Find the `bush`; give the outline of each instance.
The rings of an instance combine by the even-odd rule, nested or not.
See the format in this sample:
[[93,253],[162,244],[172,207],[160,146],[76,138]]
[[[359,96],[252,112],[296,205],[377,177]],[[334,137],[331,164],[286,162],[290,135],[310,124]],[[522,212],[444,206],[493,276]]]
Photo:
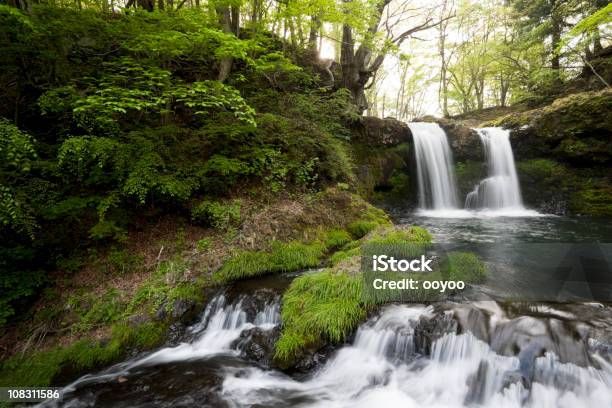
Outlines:
[[241,204],[240,200],[236,200],[226,203],[218,201],[211,201],[205,200],[196,206],[192,211],[192,220],[198,223],[210,226],[216,229],[223,230],[227,229],[230,225],[237,224],[240,220],[240,216]]

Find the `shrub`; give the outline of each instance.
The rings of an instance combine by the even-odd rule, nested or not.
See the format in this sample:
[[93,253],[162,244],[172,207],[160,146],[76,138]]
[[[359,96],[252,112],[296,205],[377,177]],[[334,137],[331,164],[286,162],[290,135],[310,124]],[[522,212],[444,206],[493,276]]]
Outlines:
[[205,200],[196,206],[192,211],[192,217],[193,221],[199,223],[210,226],[216,229],[222,230],[227,229],[230,225],[238,223],[240,220],[240,216],[241,204],[240,200],[234,200],[228,203],[224,203],[219,201],[211,201]]

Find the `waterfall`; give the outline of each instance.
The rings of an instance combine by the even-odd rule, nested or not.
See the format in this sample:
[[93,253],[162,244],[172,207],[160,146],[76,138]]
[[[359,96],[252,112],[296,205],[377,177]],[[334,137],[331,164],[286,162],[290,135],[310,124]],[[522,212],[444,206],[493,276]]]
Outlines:
[[[234,344],[245,330],[256,328],[263,330],[270,330],[280,324],[280,297],[277,295],[262,306],[250,320],[244,304],[249,300],[248,296],[242,295],[232,303],[228,303],[226,295],[222,293],[215,296],[207,305],[199,322],[191,326],[187,330],[193,337],[189,342],[185,342],[173,347],[166,347],[140,358],[131,359],[114,365],[96,374],[86,374],[63,388],[61,393],[70,393],[80,388],[106,382],[114,381],[121,376],[128,376],[132,373],[147,367],[173,362],[210,358],[219,355],[231,355],[238,356],[241,352]],[[36,407],[57,407],[56,401],[47,400]],[[61,406],[74,406],[69,404]]]
[[485,153],[488,169],[488,177],[481,181],[466,197],[465,205],[466,209],[479,209],[524,211],[520,189],[512,150],[509,139],[509,131],[501,128],[492,127],[488,128],[475,129],[481,140]]
[[199,323],[191,327],[190,331],[196,333],[196,339],[189,343],[183,343],[175,347],[167,347],[131,364],[129,368],[135,367],[147,364],[156,364],[204,357],[220,353],[239,354],[239,350],[234,350],[230,347],[234,341],[238,339],[243,331],[256,327],[266,330],[274,327],[280,322],[279,301],[266,304],[262,310],[258,312],[251,323],[243,306],[246,297],[240,297],[234,304],[228,304],[225,296],[221,294],[210,301]]
[[458,208],[456,180],[455,179],[452,154],[444,131],[437,123],[429,123],[418,122],[409,124],[413,137],[416,157],[419,192],[419,206],[422,210],[426,209],[441,210],[453,210]]

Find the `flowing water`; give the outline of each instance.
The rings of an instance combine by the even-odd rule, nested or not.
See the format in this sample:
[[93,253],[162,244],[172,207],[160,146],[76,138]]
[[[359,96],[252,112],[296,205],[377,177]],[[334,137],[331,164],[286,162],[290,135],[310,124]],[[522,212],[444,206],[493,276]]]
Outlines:
[[419,204],[421,209],[432,209],[438,211],[458,209],[458,198],[452,154],[444,130],[436,123],[417,122],[408,124],[412,132],[415,149],[419,190]]
[[[324,364],[299,380],[241,357],[235,330],[249,326],[240,300],[229,306],[221,296],[214,299],[200,322],[190,329],[202,332],[189,344],[190,353],[172,348],[163,349],[147,357],[113,367],[98,375],[86,377],[67,387],[63,407],[177,407],[379,407],[453,407],[464,406],[497,407],[603,407],[612,404],[612,370],[610,349],[597,342],[571,338],[587,325],[605,318],[610,313],[597,306],[583,306],[589,310],[581,313],[590,323],[574,318],[572,323],[562,323],[568,319],[569,312],[542,307],[537,309],[538,317],[516,316],[490,301],[468,306],[450,305],[444,312],[429,306],[390,305],[359,327],[353,341],[334,352]],[[430,343],[424,342],[427,324],[442,326],[454,315],[464,322],[462,335],[455,329],[439,333]],[[266,328],[278,322],[275,304],[268,304],[258,313]],[[562,336],[566,341],[559,345],[556,336]],[[220,340],[210,344],[216,333]]]
[[[279,407],[372,408],[381,407],[551,407],[612,407],[612,309],[598,302],[569,303],[472,301],[460,303],[440,302],[432,305],[400,304],[387,305],[360,326],[351,340],[332,351],[324,351],[313,368],[297,371],[291,375],[273,368],[271,360],[280,325],[280,294],[288,280],[287,275],[237,284],[211,298],[197,323],[187,328],[177,341],[153,352],[139,355],[94,374],[85,375],[64,388],[64,401],[43,403],[44,407]],[[566,242],[611,242],[612,228],[607,220],[545,217],[523,207],[507,133],[498,129],[478,130],[487,154],[489,177],[481,182],[467,200],[470,210],[458,210],[452,158],[444,132],[437,124],[411,123],[418,166],[421,210],[416,213],[398,211],[393,215],[400,224],[418,224],[430,230],[437,245],[449,250],[477,251],[491,270],[486,283],[475,289],[493,298],[514,288],[524,296],[525,288],[544,278],[536,276],[549,247],[558,250]],[[609,261],[611,247],[600,244]],[[284,280],[280,285],[270,279]],[[520,259],[527,267],[515,263]]]
[[480,182],[471,193],[467,195],[464,208],[473,209],[510,210],[519,211],[524,210],[513,154],[509,139],[510,131],[500,128],[484,128],[476,130],[481,140],[486,158],[489,176]]

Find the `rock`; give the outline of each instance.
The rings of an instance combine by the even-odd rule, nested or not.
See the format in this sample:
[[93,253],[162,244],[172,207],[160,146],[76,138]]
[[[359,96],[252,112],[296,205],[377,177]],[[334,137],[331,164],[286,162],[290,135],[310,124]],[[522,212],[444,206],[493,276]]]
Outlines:
[[556,100],[549,105],[540,108],[518,113],[510,114],[490,124],[512,129],[511,140],[516,156],[526,159],[540,157],[549,157],[559,159],[572,164],[581,166],[590,165],[608,165],[612,160],[612,96],[612,90],[606,89],[601,91],[576,93]]
[[172,312],[171,314],[173,318],[177,319],[181,318],[186,315],[188,311],[192,310],[196,306],[196,302],[190,299],[176,299],[172,306]]
[[445,132],[447,136],[453,155],[455,162],[474,161],[484,162],[484,155],[480,139],[477,133],[471,128],[463,125],[456,120],[445,118],[439,118],[431,116],[426,116],[415,121],[438,123]]
[[421,317],[414,330],[414,343],[416,352],[426,355],[430,354],[433,342],[449,333],[456,333],[458,328],[457,322],[454,318],[452,313],[443,312],[435,314],[433,317]]
[[242,351],[248,359],[254,361],[263,366],[269,367],[274,356],[276,342],[280,336],[280,329],[276,327],[270,330],[265,330],[256,327],[242,332],[239,339],[238,339],[231,345]]
[[403,143],[412,141],[412,135],[410,129],[407,124],[396,119],[392,118],[388,118],[382,119],[374,117],[363,117],[353,124],[353,129],[356,136],[354,141],[365,144],[369,146],[382,147],[392,147]]
[[167,306],[167,302],[165,299],[161,304],[157,310],[155,314],[155,319],[158,320],[164,320],[168,315]]
[[279,296],[275,290],[266,288],[264,289],[258,289],[249,296],[244,297],[242,300],[242,310],[246,313],[248,321],[253,321],[258,312],[264,310],[265,306],[270,304],[276,301]]

